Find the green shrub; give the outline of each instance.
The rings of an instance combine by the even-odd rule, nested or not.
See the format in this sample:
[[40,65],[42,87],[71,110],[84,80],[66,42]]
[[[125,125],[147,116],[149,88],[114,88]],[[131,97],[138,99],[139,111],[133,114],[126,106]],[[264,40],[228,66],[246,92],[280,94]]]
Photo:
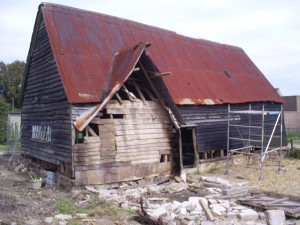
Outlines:
[[5,101],[0,95],[0,144],[5,144],[6,140],[7,123],[8,115],[9,110],[10,106],[9,104],[5,102]]

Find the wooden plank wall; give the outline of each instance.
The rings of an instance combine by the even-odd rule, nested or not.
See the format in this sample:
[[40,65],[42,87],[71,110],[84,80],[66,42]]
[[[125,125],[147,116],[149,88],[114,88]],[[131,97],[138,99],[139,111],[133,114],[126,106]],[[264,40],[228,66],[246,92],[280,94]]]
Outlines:
[[[76,184],[97,183],[105,183],[122,181],[167,172],[171,169],[170,155],[176,139],[176,132],[167,113],[158,102],[152,101],[147,101],[145,105],[140,99],[134,102],[123,100],[121,105],[118,101],[112,100],[105,107],[106,114],[110,115],[110,118],[102,119],[97,117],[90,122],[98,125],[100,140],[100,157],[97,163],[87,160],[92,163],[84,164],[75,164],[75,176]],[[89,150],[86,154],[91,155],[90,151],[96,152],[96,150]],[[82,146],[86,144],[79,144]]]
[[[72,148],[71,131],[70,108],[59,73],[58,72],[47,34],[46,28],[44,23],[42,20],[34,46],[33,52],[23,94],[22,119],[22,135],[21,139],[22,147],[22,151],[29,156],[45,161],[56,164],[61,164],[62,162],[72,164]],[[32,139],[32,125],[47,126],[51,126],[51,142]]]

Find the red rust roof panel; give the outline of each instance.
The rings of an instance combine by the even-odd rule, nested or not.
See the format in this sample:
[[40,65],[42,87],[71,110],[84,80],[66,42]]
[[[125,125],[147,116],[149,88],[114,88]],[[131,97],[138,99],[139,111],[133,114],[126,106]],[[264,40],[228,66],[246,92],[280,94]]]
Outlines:
[[163,78],[170,93],[176,104],[209,104],[238,103],[262,101],[269,101],[282,102],[282,99],[265,77],[241,48],[217,43],[205,40],[186,37],[173,32],[131,21],[101,14],[53,4],[43,3],[41,7],[53,52],[61,75],[68,99],[70,103],[99,102],[107,90],[107,83],[111,79],[110,74],[115,53],[142,42],[149,42],[153,44],[146,51],[161,72],[170,71],[173,75]]

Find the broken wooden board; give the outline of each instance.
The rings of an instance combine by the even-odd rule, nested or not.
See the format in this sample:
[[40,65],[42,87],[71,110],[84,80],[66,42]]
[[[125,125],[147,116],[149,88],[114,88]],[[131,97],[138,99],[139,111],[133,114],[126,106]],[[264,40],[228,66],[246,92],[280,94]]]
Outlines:
[[253,195],[253,196],[241,199],[238,200],[238,203],[245,205],[256,207],[267,210],[273,209],[277,209],[282,210],[284,211],[286,215],[296,218],[300,218],[300,201],[298,200],[292,200],[292,199],[288,197],[278,196],[273,196],[265,194],[261,194],[257,195]]

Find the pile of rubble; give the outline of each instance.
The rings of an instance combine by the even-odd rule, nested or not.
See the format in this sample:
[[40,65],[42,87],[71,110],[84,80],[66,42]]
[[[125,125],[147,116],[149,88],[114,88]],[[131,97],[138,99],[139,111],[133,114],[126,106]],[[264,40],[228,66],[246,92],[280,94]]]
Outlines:
[[[119,203],[120,207],[129,207],[138,211],[140,219],[151,224],[159,225],[180,224],[185,225],[208,224],[226,224],[230,225],[239,224],[285,224],[285,218],[284,212],[280,210],[256,211],[249,207],[241,205],[236,203],[237,197],[245,196],[249,194],[250,187],[245,183],[232,184],[223,179],[214,177],[202,177],[202,180],[194,181],[192,183],[178,182],[173,180],[169,180],[160,185],[155,184],[141,185],[123,186],[115,189],[104,189],[99,186],[85,186],[86,189],[93,192],[99,193],[99,198],[108,200]],[[190,193],[189,197],[182,201],[174,199],[177,193],[183,193],[188,191]],[[195,196],[196,189],[201,189],[206,191],[207,195],[201,196]],[[289,224],[295,224],[291,220]]]

